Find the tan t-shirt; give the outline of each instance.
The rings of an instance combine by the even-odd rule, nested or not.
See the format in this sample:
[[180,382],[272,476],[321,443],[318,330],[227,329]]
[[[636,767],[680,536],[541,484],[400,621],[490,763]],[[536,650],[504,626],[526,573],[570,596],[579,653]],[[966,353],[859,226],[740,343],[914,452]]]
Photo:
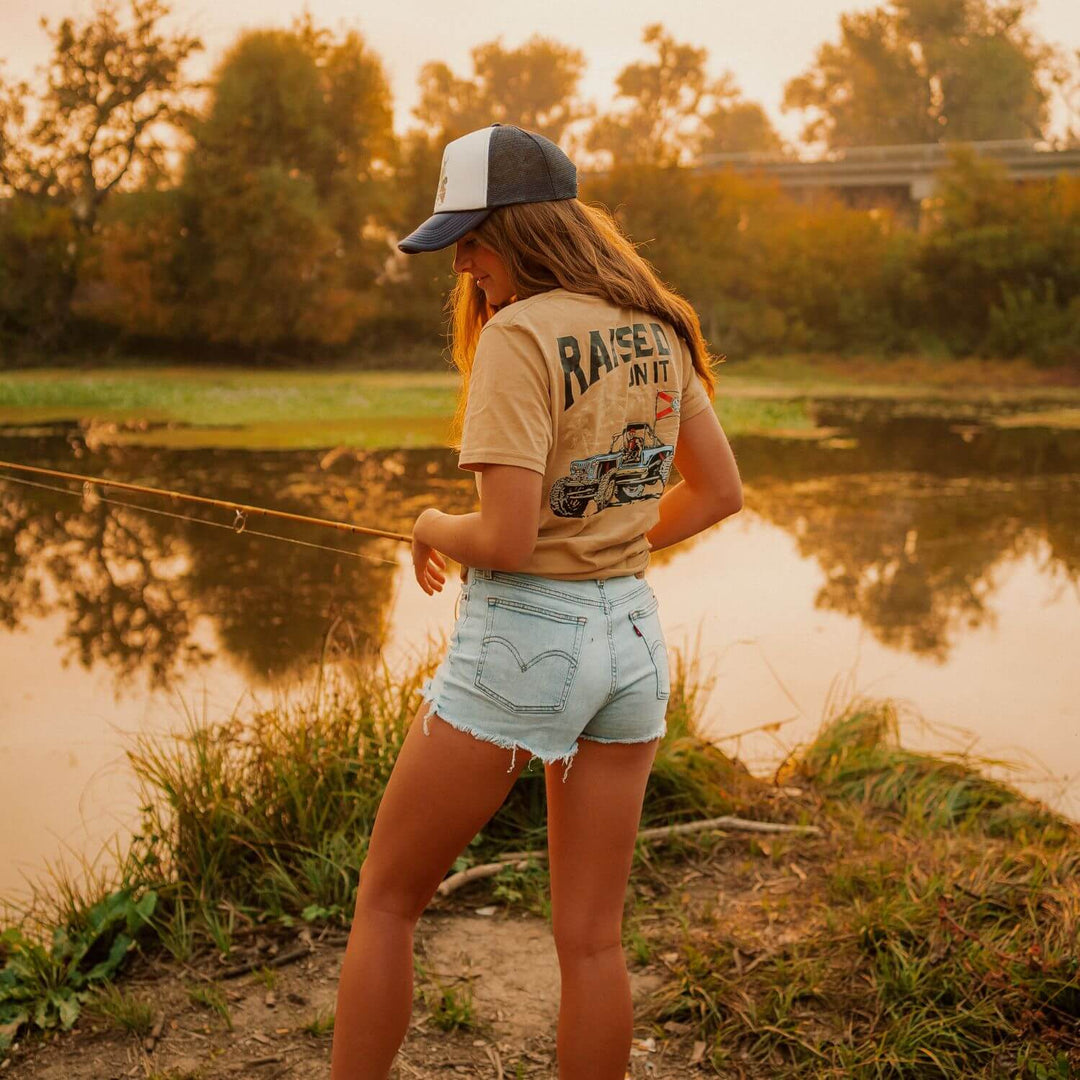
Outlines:
[[475,470],[485,463],[521,466],[543,474],[539,534],[533,555],[521,572],[563,579],[605,578],[644,571],[650,557],[645,535],[659,519],[658,503],[671,469],[680,422],[712,404],[693,366],[690,352],[668,323],[644,312],[618,307],[598,298],[557,288],[511,304],[497,312],[481,330],[472,371],[458,464],[463,469]]

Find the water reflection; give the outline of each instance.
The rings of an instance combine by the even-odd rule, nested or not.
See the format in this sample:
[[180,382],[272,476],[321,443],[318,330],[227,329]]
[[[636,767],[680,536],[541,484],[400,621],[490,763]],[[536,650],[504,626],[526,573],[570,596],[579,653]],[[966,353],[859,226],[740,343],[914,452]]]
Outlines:
[[[937,420],[896,416],[886,406],[819,405],[817,422],[841,430],[839,437],[815,441],[744,436],[732,440],[746,487],[746,512],[718,529],[654,556],[653,576],[672,645],[692,643],[698,627],[723,679],[708,714],[717,738],[799,712],[785,739],[812,736],[825,683],[861,654],[875,692],[908,698],[929,716],[963,724],[999,745],[1019,741],[1072,778],[1080,769],[1074,658],[1080,557],[1080,432],[1036,428],[996,428],[980,416]],[[362,559],[283,543],[230,529],[231,514],[127,493],[105,494],[165,511],[213,518],[218,528],[0,480],[0,817],[8,827],[0,844],[0,895],[19,886],[19,869],[37,866],[62,843],[91,854],[131,817],[134,802],[123,757],[124,731],[158,731],[184,722],[173,696],[191,697],[196,715],[225,720],[248,693],[262,698],[307,673],[319,658],[387,649],[407,657],[435,626],[450,630],[456,580],[434,599],[414,586],[404,546],[275,521],[256,525],[306,541],[353,549]],[[0,458],[405,531],[427,504],[462,513],[475,508],[474,480],[443,450],[295,452],[193,451],[140,447],[89,449],[76,429],[0,430]],[[751,761],[771,747],[748,741],[737,748]],[[1080,800],[1062,800],[1064,812],[1080,813]]]
[[[1041,551],[1042,570],[1075,591],[1080,574],[1078,432],[1033,428],[1002,429],[921,419],[898,419],[833,402],[819,407],[819,423],[844,429],[848,437],[821,442],[744,437],[734,442],[750,508],[794,537],[800,555],[819,564],[826,577],[814,600],[818,608],[857,617],[881,643],[944,663],[960,635],[992,620],[996,565]],[[215,659],[194,631],[198,619],[211,620],[216,646],[239,672],[257,685],[300,669],[323,649],[331,626],[336,649],[377,650],[385,645],[387,610],[397,564],[393,541],[350,537],[275,521],[263,527],[315,544],[349,547],[365,558],[331,554],[229,530],[227,512],[110,491],[111,498],[216,521],[220,528],[0,481],[0,626],[9,634],[30,620],[61,614],[65,628],[56,645],[67,662],[110,669],[117,695],[139,674],[157,688]],[[129,447],[91,454],[72,431],[0,438],[0,457],[403,531],[427,504],[462,513],[475,507],[473,481],[444,450],[300,452],[184,451]],[[653,559],[660,566],[674,553],[660,551]]]
[[796,538],[800,554],[819,563],[826,579],[814,599],[818,608],[854,616],[883,644],[944,663],[961,635],[995,619],[990,600],[998,587],[995,568],[1018,557],[1038,555],[1043,572],[1076,591],[1080,574],[1080,477],[1076,473],[1080,440],[1076,432],[1034,428],[1005,430],[924,420],[850,419],[832,408],[822,408],[821,423],[845,425],[850,437],[832,444],[784,445],[769,439],[743,439],[737,447],[741,469],[751,488],[746,500],[755,511]]
[[[100,664],[112,669],[118,693],[140,672],[156,688],[214,658],[194,639],[193,626],[198,617],[211,619],[219,645],[235,666],[257,684],[297,669],[317,652],[331,624],[360,647],[378,649],[383,644],[387,600],[396,570],[392,541],[331,534],[317,527],[274,522],[261,530],[356,551],[362,558],[327,553],[244,533],[115,505],[112,498],[227,524],[229,514],[149,496],[107,492],[108,498],[90,506],[78,497],[0,481],[0,624],[10,632],[31,619],[63,612],[66,628],[56,647],[87,670]],[[0,440],[0,456],[57,469],[107,477],[303,513],[406,531],[421,508],[433,501],[460,511],[472,508],[472,490],[452,474],[460,471],[443,451],[350,452],[321,468],[320,455],[221,451],[188,453],[135,449],[74,457],[65,439]]]

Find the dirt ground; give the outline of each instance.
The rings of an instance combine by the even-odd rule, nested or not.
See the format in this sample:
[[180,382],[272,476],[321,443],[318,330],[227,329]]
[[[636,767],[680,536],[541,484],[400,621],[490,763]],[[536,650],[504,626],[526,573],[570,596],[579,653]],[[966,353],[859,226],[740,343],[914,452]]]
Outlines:
[[[0,1066],[0,1077],[39,1080],[247,1080],[304,1080],[329,1076],[330,1024],[344,946],[344,933],[333,931],[271,943],[256,937],[234,949],[227,964],[213,957],[182,966],[168,958],[138,959],[121,980],[122,989],[152,1002],[164,1021],[161,1036],[149,1051],[143,1039],[85,1011],[74,1031],[44,1040],[29,1038]],[[417,926],[415,995],[411,1026],[390,1075],[393,1080],[461,1075],[495,1080],[556,1077],[555,1039],[559,997],[559,966],[548,920],[492,903],[483,883],[474,883],[451,897],[435,901]],[[624,935],[637,1021],[628,1077],[679,1080],[716,1075],[691,1024],[649,1020],[649,1010],[667,981],[678,941],[716,919],[738,930],[739,952],[747,961],[800,938],[815,920],[815,879],[830,859],[826,837],[767,838],[716,832],[705,850],[660,853],[633,873]],[[438,1026],[431,1007],[443,986],[461,993],[470,988],[473,1012],[468,1026],[447,1031]],[[202,988],[221,994],[228,1007],[217,1012],[191,999]],[[261,964],[276,954],[303,952],[301,959],[274,968],[272,977]],[[224,979],[229,964],[258,963],[256,971]]]
[[[149,1054],[140,1039],[84,1017],[74,1031],[14,1056],[2,1071],[7,1077],[40,1080],[103,1080],[125,1077],[152,1077],[194,1080],[327,1077],[329,1068],[330,1032],[314,1034],[305,1029],[333,1010],[344,942],[329,944],[316,942],[308,958],[276,970],[272,991],[257,973],[219,984],[225,989],[233,1031],[218,1014],[190,1002],[189,990],[206,981],[163,965],[156,972],[152,964],[123,982],[124,988],[154,1000],[166,1018],[161,1038]],[[417,993],[410,1030],[391,1074],[394,1080],[459,1074],[477,1077],[555,1076],[554,1040],[559,998],[559,970],[548,923],[533,915],[426,914],[417,928],[416,959],[427,971],[416,978]],[[469,1030],[443,1031],[433,1024],[421,994],[424,986],[434,987],[434,975],[447,987],[470,983],[475,1025]],[[668,1066],[668,1053],[640,1050],[632,1076],[684,1076]],[[631,976],[635,1002],[639,1005],[662,979],[654,970],[634,970]],[[644,1046],[649,1032],[639,1032]]]

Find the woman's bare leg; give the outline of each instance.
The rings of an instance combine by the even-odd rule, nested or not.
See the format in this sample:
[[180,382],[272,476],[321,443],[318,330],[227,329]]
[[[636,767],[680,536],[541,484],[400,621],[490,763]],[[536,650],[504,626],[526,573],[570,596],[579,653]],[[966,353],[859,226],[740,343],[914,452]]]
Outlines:
[[362,867],[354,917],[339,984],[332,1054],[331,1080],[385,1080],[409,1024],[413,996],[413,932],[415,924],[452,863],[504,801],[514,781],[531,756],[528,751],[517,750],[514,772],[508,772],[509,751],[453,728],[433,714],[425,737],[421,720],[429,707],[424,703],[412,721],[378,809],[367,854]]
[[558,766],[547,766],[548,836],[554,937],[561,970],[561,993],[557,1045],[560,1080],[623,1080],[630,1054],[633,1028],[632,994],[621,941],[624,903],[646,784],[660,740],[628,744],[606,744],[581,738],[572,770],[563,784]]

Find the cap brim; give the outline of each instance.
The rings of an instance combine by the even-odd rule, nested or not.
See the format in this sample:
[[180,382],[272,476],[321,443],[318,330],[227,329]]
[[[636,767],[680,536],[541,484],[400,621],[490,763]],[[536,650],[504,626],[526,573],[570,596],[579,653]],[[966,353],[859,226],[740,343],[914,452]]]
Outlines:
[[397,246],[402,252],[410,254],[443,249],[456,241],[481,222],[492,212],[492,207],[478,210],[443,212],[434,214],[415,230],[399,242]]

